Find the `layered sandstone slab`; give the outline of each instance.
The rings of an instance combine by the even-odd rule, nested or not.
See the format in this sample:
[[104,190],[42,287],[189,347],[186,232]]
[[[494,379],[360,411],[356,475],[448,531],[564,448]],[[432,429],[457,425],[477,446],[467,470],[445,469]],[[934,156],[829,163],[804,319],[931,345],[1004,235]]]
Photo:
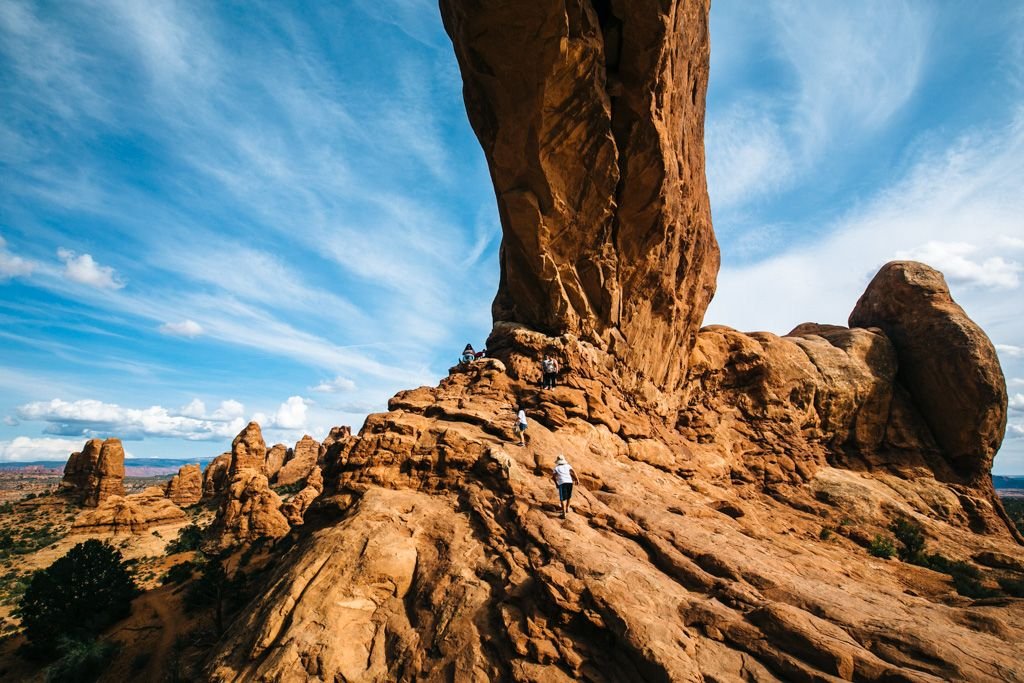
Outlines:
[[141,534],[155,527],[180,523],[186,519],[184,511],[166,497],[162,488],[153,485],[139,493],[128,496],[114,495],[107,497],[96,509],[85,511],[77,517],[72,528],[78,532],[111,534],[115,535],[132,534]]
[[498,3],[485,0],[441,0],[441,12],[462,72],[467,113],[488,160],[503,228],[500,286],[492,309],[495,321],[517,322],[552,335],[570,333],[612,351],[625,367],[662,388],[675,388],[684,377],[686,359],[714,290],[719,258],[707,197],[702,139],[709,59],[707,1],[675,0],[665,2],[553,1]]
[[850,315],[850,326],[878,327],[891,339],[899,357],[899,382],[908,392],[943,451],[958,472],[979,482],[989,477],[993,460],[1005,433],[1007,414],[1006,383],[993,343],[952,298],[942,274],[921,263],[901,261],[888,263],[875,276]]

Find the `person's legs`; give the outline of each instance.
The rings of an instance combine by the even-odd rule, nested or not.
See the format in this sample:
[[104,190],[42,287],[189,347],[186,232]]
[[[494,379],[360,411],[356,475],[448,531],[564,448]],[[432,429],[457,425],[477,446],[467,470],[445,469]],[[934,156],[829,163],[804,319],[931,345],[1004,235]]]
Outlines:
[[565,483],[558,486],[559,495],[561,507],[562,516],[565,517],[569,511],[569,503],[572,493],[572,483]]

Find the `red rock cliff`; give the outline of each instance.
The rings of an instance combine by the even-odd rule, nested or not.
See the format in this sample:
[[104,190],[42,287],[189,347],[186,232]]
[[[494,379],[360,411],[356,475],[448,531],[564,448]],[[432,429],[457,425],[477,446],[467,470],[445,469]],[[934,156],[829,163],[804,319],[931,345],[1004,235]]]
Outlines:
[[467,112],[490,165],[503,229],[500,286],[492,308],[495,321],[517,322],[551,335],[570,333],[611,350],[625,366],[662,388],[674,388],[684,379],[686,359],[714,290],[719,261],[706,188],[703,144],[704,106],[709,64],[707,1],[640,2],[589,0],[498,3],[485,0],[441,0],[442,14],[462,71]]

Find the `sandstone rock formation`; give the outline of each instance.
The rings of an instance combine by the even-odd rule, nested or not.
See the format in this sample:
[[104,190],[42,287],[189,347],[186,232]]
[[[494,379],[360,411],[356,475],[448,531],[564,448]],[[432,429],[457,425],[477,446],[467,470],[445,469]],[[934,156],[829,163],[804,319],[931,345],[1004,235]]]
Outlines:
[[120,440],[115,438],[105,440],[95,439],[87,441],[81,452],[72,453],[65,467],[61,488],[65,493],[84,506],[95,507],[112,495],[124,496],[125,492],[123,485],[124,473],[124,451]]
[[[784,336],[699,326],[718,265],[703,179],[702,124],[707,68],[707,3],[701,0],[556,2],[440,1],[463,74],[467,109],[490,165],[503,226],[502,275],[486,359],[453,368],[440,385],[400,392],[355,435],[332,432],[320,452],[324,490],[311,502],[317,523],[293,531],[297,544],[275,563],[273,576],[209,655],[202,678],[211,680],[708,681],[1024,681],[1018,643],[1024,641],[1024,603],[1005,597],[974,600],[961,594],[947,573],[866,552],[898,520],[919,525],[929,551],[983,574],[984,589],[997,578],[1023,580],[1021,540],[983,476],[1001,437],[1000,374],[984,338],[923,266],[885,268],[853,311],[850,328],[806,323]],[[567,456],[581,478],[568,519],[561,519],[550,471],[557,455]],[[920,397],[944,388],[937,376],[942,362],[977,404],[959,413],[955,397]],[[557,389],[540,391],[538,361],[550,352],[566,370]],[[519,447],[512,426],[521,405],[530,419],[527,446]]]
[[[971,530],[972,505],[990,505],[982,496],[971,502],[931,475],[924,457],[896,467],[888,460],[879,376],[892,378],[894,349],[876,331],[805,328],[806,338],[748,337],[719,328],[703,332],[690,365],[691,384],[705,377],[707,399],[730,387],[711,367],[740,363],[726,378],[745,378],[752,399],[717,425],[673,426],[630,403],[608,373],[609,355],[570,336],[555,340],[519,326],[499,326],[492,337],[502,357],[455,370],[437,387],[401,392],[337,453],[337,469],[318,505],[338,519],[313,531],[280,565],[271,586],[233,627],[205,670],[212,680],[320,679],[596,680],[998,680],[1024,676],[1011,650],[1024,633],[1024,605],[1002,601],[988,605],[957,597],[946,575],[911,565],[872,558],[862,547],[898,517],[921,522],[932,545],[951,558],[968,561],[980,550],[1019,558],[1020,548],[1004,525],[980,535]],[[523,376],[552,342],[574,370],[561,388],[542,392]],[[570,519],[560,520],[550,470],[559,453],[567,455],[583,480]],[[515,405],[525,405],[531,421],[527,448],[512,446]],[[718,349],[732,360],[714,361],[708,349]],[[808,399],[802,413],[782,405]],[[851,461],[830,462],[849,448]],[[688,406],[679,414],[710,415]],[[859,459],[874,448],[880,460]],[[805,385],[803,398],[789,393]]]
[[219,534],[219,541],[221,545],[264,538],[277,538],[286,534],[290,528],[288,520],[281,511],[282,500],[270,487],[265,475],[254,469],[242,469],[232,480],[215,522],[215,527]]
[[[224,546],[266,537],[277,538],[287,533],[290,527],[288,520],[281,511],[282,498],[271,489],[266,473],[266,457],[267,451],[260,427],[257,423],[251,421],[233,441],[225,478],[229,483],[221,492],[221,501],[213,527],[218,545]],[[207,472],[215,466],[212,461]]]
[[893,341],[899,360],[899,378],[939,444],[957,471],[978,483],[989,477],[993,459],[1004,436],[1007,417],[1007,393],[1005,381],[994,346],[985,334],[952,299],[942,274],[920,263],[892,262],[883,267],[874,278],[850,315],[850,326],[878,327]]
[[229,483],[229,478],[228,473],[231,463],[232,453],[226,452],[219,455],[209,463],[203,473],[203,499],[211,499],[216,497],[225,491]]
[[198,464],[187,464],[182,466],[167,484],[165,488],[165,494],[175,504],[182,507],[186,507],[196,504],[201,500],[203,492],[203,474]]
[[107,497],[97,508],[85,511],[78,516],[73,525],[73,529],[78,532],[109,534],[115,535],[132,534],[140,534],[149,530],[153,527],[183,522],[187,516],[182,510],[166,497],[163,489],[153,485],[139,493],[128,496],[114,495]]
[[703,126],[709,60],[707,2],[689,0],[646,3],[615,1],[496,3],[485,0],[441,0],[442,15],[462,71],[467,112],[490,165],[502,223],[501,280],[493,308],[494,321],[517,322],[552,335],[570,333],[611,351],[625,366],[660,387],[675,388],[684,377],[686,359],[713,291],[719,263],[704,175]]
[[288,447],[283,444],[276,444],[267,451],[266,458],[266,473],[269,480],[273,482],[281,468],[288,459],[290,455]]
[[232,479],[243,470],[253,470],[265,475],[267,474],[266,462],[267,450],[260,427],[256,422],[250,422],[235,438],[232,443],[231,459],[228,471],[228,477]]
[[305,484],[303,488],[281,506],[281,512],[291,525],[296,526],[303,524],[306,512],[323,491],[324,483],[321,469],[315,465],[305,479]]
[[296,443],[291,456],[278,472],[274,481],[275,486],[291,486],[304,483],[314,470],[318,470],[318,462],[321,444],[308,435],[304,435],[300,441]]

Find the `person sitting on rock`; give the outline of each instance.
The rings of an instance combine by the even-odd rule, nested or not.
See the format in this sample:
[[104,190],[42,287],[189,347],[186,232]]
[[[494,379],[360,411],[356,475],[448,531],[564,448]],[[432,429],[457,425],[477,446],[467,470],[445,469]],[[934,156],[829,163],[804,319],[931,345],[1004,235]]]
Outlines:
[[467,364],[469,363],[478,357],[470,343],[467,343],[465,348],[461,355],[460,360],[460,364]]
[[555,466],[553,472],[553,479],[558,491],[559,498],[561,506],[561,517],[565,518],[570,510],[570,502],[573,490],[574,483],[578,485],[579,481],[578,477],[575,471],[563,455],[559,454],[556,459]]

